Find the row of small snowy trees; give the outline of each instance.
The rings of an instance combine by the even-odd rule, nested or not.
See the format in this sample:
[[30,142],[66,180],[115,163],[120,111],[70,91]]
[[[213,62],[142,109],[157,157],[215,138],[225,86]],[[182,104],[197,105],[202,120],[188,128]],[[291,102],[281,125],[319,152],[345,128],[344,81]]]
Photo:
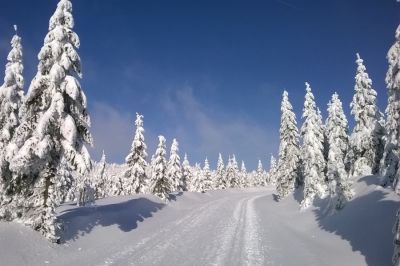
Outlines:
[[136,128],[130,152],[126,158],[126,164],[119,166],[106,164],[104,153],[100,162],[96,163],[90,176],[90,185],[96,192],[95,198],[120,195],[130,195],[138,193],[146,193],[153,194],[165,200],[168,199],[170,193],[182,191],[203,192],[210,190],[232,188],[239,188],[263,186],[270,183],[274,183],[272,175],[264,170],[261,161],[259,161],[257,170],[249,173],[246,169],[244,161],[239,169],[235,155],[229,157],[226,167],[221,154],[219,154],[216,171],[211,170],[208,160],[206,157],[203,167],[197,163],[193,166],[190,165],[186,153],[182,164],[179,153],[179,144],[177,140],[173,139],[168,160],[167,157],[166,140],[164,136],[159,136],[159,143],[155,152],[149,163],[147,160],[147,146],[145,142],[143,122],[143,116],[137,113],[135,124]]

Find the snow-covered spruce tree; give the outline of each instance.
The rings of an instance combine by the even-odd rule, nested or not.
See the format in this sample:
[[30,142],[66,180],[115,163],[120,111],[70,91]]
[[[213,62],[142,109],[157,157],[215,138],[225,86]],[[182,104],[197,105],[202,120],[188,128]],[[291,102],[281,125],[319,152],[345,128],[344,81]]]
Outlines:
[[256,185],[255,186],[256,182],[256,177],[257,173],[256,170],[254,170],[248,173],[248,187],[255,187]]
[[350,138],[350,148],[345,161],[347,172],[348,170],[350,176],[354,176],[376,174],[379,170],[379,164],[382,156],[384,144],[383,141],[384,127],[379,123],[382,118],[377,105],[377,93],[372,86],[372,80],[370,79],[363,61],[357,52],[357,58],[356,62],[357,66],[357,72],[355,78],[354,94],[353,99],[350,105],[351,109],[351,114],[354,115],[355,125]]
[[384,149],[383,157],[381,161],[381,166],[380,173],[384,176],[383,185],[389,185],[393,184],[395,188],[397,183],[398,175],[395,178],[398,167],[400,152],[399,148],[400,132],[400,115],[399,117],[400,109],[400,55],[400,26],[399,24],[395,35],[396,41],[389,50],[387,54],[387,59],[389,65],[385,80],[387,85],[389,98],[388,99],[388,104],[386,110],[386,141]]
[[238,178],[239,170],[235,155],[231,156],[233,157],[229,157],[229,161],[226,170],[226,178],[228,186],[228,187],[232,188],[236,188],[239,187],[239,182]]
[[92,178],[92,187],[94,188],[95,194],[95,198],[98,199],[105,198],[106,196],[106,183],[107,181],[105,177],[106,160],[106,156],[104,152],[105,151],[103,151],[101,159],[95,166],[93,172],[92,170],[93,175],[91,176]]
[[127,195],[131,195],[137,193],[145,193],[146,188],[148,183],[146,174],[147,160],[147,146],[145,143],[143,123],[143,115],[136,113],[136,119],[135,123],[136,129],[130,152],[125,161],[127,165],[127,170],[124,175],[124,179],[123,194]]
[[239,179],[239,187],[244,188],[248,187],[251,185],[248,182],[248,175],[246,167],[244,161],[242,161],[240,170]]
[[324,172],[325,182],[328,183],[327,176],[327,165],[329,150],[328,135],[327,137],[326,127],[324,123],[323,122],[322,114],[319,108],[317,106],[318,124],[321,125],[322,136],[320,137],[323,145],[323,154],[325,163]]
[[122,183],[124,175],[126,171],[126,164],[121,165],[113,163],[114,164],[106,164],[105,171],[104,175],[105,175],[106,184],[105,187],[106,193],[106,197],[111,196],[117,196],[121,194],[122,192],[123,183]]
[[56,201],[57,205],[65,202],[74,201],[75,199],[76,189],[77,183],[76,176],[74,176],[74,171],[70,168],[66,159],[62,158],[61,160],[55,176],[56,179],[55,184]]
[[259,160],[258,163],[257,169],[254,178],[252,186],[261,186],[263,182],[263,180],[266,176],[265,171],[262,164],[261,160]]
[[342,108],[342,104],[337,94],[335,93],[328,105],[328,112],[329,114],[326,123],[326,129],[329,146],[329,150],[327,166],[327,175],[329,183],[329,193],[332,199],[336,198],[336,209],[340,209],[344,207],[345,203],[351,199],[353,194],[351,188],[351,183],[346,172],[344,162],[345,157],[348,150],[349,143],[348,138],[348,123]]
[[326,191],[324,170],[325,168],[324,149],[323,145],[324,137],[322,130],[322,122],[319,117],[313,95],[309,84],[306,81],[306,93],[303,114],[304,123],[303,124],[301,130],[303,141],[303,145],[301,149],[301,154],[304,166],[304,198],[300,205],[302,209],[309,207],[316,195],[321,197],[325,196]]
[[168,199],[169,195],[172,191],[172,186],[171,182],[167,176],[166,145],[166,140],[163,136],[159,136],[159,142],[158,147],[154,156],[153,168],[152,173],[153,174],[152,179],[154,184],[153,186],[152,193],[157,196],[164,200]]
[[16,131],[9,147],[10,168],[18,177],[17,182],[21,184],[20,194],[24,197],[24,222],[39,230],[49,239],[56,242],[60,238],[56,235],[57,227],[55,212],[56,203],[55,198],[55,181],[60,180],[56,175],[61,161],[64,157],[69,165],[81,175],[86,175],[91,167],[90,156],[84,144],[92,144],[92,138],[89,131],[90,121],[87,111],[87,100],[76,77],[82,77],[80,58],[76,50],[80,45],[78,35],[71,30],[74,26],[71,1],[61,0],[58,4],[56,10],[49,23],[49,32],[45,38],[43,47],[38,56],[39,60],[38,71],[31,84],[22,107],[23,118],[21,124]]
[[185,154],[184,159],[182,163],[182,187],[183,191],[188,191],[192,180],[192,169],[186,153]]
[[189,191],[194,192],[205,192],[203,178],[204,180],[203,173],[203,172],[199,163],[196,163],[192,170],[192,180]]
[[172,146],[171,144],[170,157],[168,162],[167,171],[167,176],[170,181],[171,185],[171,191],[178,191],[182,190],[182,172],[180,158],[179,153],[178,155],[179,149],[179,145],[176,139],[173,139]]
[[227,187],[227,185],[225,177],[226,177],[224,161],[223,160],[221,153],[219,153],[219,155],[217,163],[217,167],[215,175],[216,175],[215,179],[216,183],[215,187],[218,189],[226,189]]
[[280,137],[280,143],[278,164],[276,172],[276,187],[279,200],[287,196],[294,188],[294,184],[298,173],[299,153],[299,135],[297,127],[296,117],[293,111],[293,107],[289,101],[288,92],[284,90],[281,106],[281,114]]
[[[389,96],[388,105],[386,111],[387,116],[386,127],[387,136],[383,159],[381,162],[381,172],[385,175],[384,183],[388,184],[393,183],[396,193],[400,195],[400,184],[399,180],[400,176],[400,171],[398,166],[399,156],[399,151],[400,119],[399,115],[400,109],[399,100],[400,102],[400,24],[397,28],[395,36],[397,40],[389,50],[387,56],[389,67],[386,77],[386,83],[389,90]],[[396,216],[396,222],[393,230],[395,235],[394,240],[394,251],[392,259],[393,265],[400,266],[400,209],[399,209]],[[393,174],[397,167],[397,172],[394,178]]]
[[207,158],[206,157],[204,164],[204,166],[202,170],[202,174],[203,180],[202,179],[203,187],[203,191],[207,191],[212,189],[212,173],[210,169],[209,163]]
[[225,171],[225,175],[224,179],[226,180],[226,188],[229,188],[230,186],[230,177],[231,179],[234,174],[234,171],[232,167],[232,159],[230,155],[229,154],[228,160]]
[[12,199],[12,174],[9,170],[9,164],[6,158],[6,149],[17,127],[20,123],[19,110],[22,104],[24,82],[23,73],[23,61],[22,63],[23,54],[21,40],[17,33],[17,26],[14,26],[15,34],[12,38],[11,43],[11,50],[7,57],[7,61],[5,72],[4,82],[0,89],[0,170],[0,202],[2,207],[0,207],[0,217],[10,220],[11,213],[6,210],[9,206],[5,207]]

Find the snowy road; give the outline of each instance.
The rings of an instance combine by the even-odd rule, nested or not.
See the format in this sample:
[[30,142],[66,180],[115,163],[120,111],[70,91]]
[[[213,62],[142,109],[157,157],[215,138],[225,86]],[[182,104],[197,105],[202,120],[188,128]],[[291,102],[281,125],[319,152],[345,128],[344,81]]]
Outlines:
[[[363,246],[364,240],[355,238],[363,228],[354,230],[354,224],[359,224],[366,219],[362,217],[364,202],[355,200],[354,208],[350,204],[342,216],[335,217],[335,222],[329,218],[325,225],[318,222],[315,209],[300,212],[298,202],[292,195],[280,203],[273,201],[272,188],[216,191],[203,194],[199,193],[184,193],[166,206],[155,197],[139,195],[132,197],[111,198],[99,201],[96,207],[79,208],[67,205],[58,210],[65,223],[66,229],[65,242],[60,245],[51,245],[38,234],[23,226],[12,224],[0,224],[0,256],[4,265],[160,265],[229,265],[297,265],[317,266],[324,265],[386,265],[390,258],[392,236],[388,225],[388,235],[381,239],[375,238],[370,247]],[[382,209],[384,202],[370,199],[377,204],[366,203],[375,212]],[[385,201],[386,211],[395,211],[398,203],[394,201]],[[387,255],[382,257],[379,247],[387,245]],[[376,189],[371,188],[372,193],[376,193]],[[366,196],[373,195],[368,190]]]
[[261,228],[258,223],[258,219],[254,207],[254,200],[264,195],[265,193],[257,193],[229,195],[208,202],[191,210],[174,221],[133,245],[131,244],[106,259],[104,265],[152,265],[156,264],[163,265],[264,265],[264,253],[263,244],[259,236]]

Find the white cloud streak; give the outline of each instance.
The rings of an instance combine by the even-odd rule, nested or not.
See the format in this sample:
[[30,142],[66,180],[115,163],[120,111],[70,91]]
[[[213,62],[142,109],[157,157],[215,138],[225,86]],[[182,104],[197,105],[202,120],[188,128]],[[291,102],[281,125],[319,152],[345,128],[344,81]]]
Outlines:
[[133,125],[134,118],[133,114],[125,113],[121,112],[114,108],[104,103],[95,102],[91,111],[92,126],[91,130],[94,138],[94,147],[92,150],[92,157],[95,159],[99,159],[103,150],[105,150],[107,157],[113,161],[121,162],[129,151],[131,143],[128,142],[131,140],[134,128],[134,123]]
[[174,118],[176,125],[176,134],[182,138],[182,142],[187,149],[189,154],[193,154],[195,159],[203,158],[208,155],[211,159],[215,160],[219,152],[225,154],[225,158],[229,154],[235,154],[241,159],[245,160],[250,167],[255,167],[258,159],[262,159],[265,164],[270,153],[276,153],[278,133],[276,129],[271,128],[261,127],[254,122],[251,118],[247,117],[224,113],[217,108],[203,104],[195,98],[192,87],[185,87],[182,89],[168,92],[164,102],[164,107],[167,113]]

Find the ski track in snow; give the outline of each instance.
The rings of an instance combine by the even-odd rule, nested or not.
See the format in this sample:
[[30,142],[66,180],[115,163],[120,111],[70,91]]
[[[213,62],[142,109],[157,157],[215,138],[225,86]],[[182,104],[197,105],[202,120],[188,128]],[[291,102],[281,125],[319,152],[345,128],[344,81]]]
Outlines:
[[218,251],[216,260],[211,265],[270,265],[270,262],[265,262],[266,254],[262,241],[260,233],[261,228],[259,224],[257,214],[254,205],[254,201],[265,195],[259,195],[248,198],[244,198],[238,202],[234,211],[231,219],[225,228],[226,228],[222,236],[222,242]]
[[[106,259],[104,265],[110,265],[117,264],[123,260],[123,264],[132,259],[131,265],[146,265],[146,263],[156,264],[160,260],[161,260],[165,250],[174,245],[174,241],[179,240],[179,236],[195,227],[198,222],[203,217],[209,216],[212,209],[217,209],[221,206],[217,202],[228,200],[225,198],[210,202],[191,211],[188,214],[174,222],[166,226],[159,231],[154,233],[150,236],[141,240],[140,242],[133,246],[129,246],[123,250]],[[151,259],[151,262],[147,261]]]
[[246,214],[245,235],[245,243],[244,241],[245,246],[246,256],[247,265],[272,265],[272,263],[265,263],[264,260],[266,256],[260,233],[261,227],[258,221],[258,219],[254,204],[255,200],[262,196],[258,196],[253,198],[248,201],[248,206]]
[[[129,246],[106,259],[104,265],[175,265],[179,262],[179,265],[265,265],[264,260],[265,255],[259,232],[260,228],[254,206],[254,201],[263,195],[247,195],[239,194],[232,197],[232,195],[209,202],[191,211],[186,215],[133,245]],[[182,257],[196,251],[196,256],[186,256],[183,262],[178,260]],[[204,244],[202,237],[206,237],[209,241]],[[231,216],[225,218],[226,213]]]

